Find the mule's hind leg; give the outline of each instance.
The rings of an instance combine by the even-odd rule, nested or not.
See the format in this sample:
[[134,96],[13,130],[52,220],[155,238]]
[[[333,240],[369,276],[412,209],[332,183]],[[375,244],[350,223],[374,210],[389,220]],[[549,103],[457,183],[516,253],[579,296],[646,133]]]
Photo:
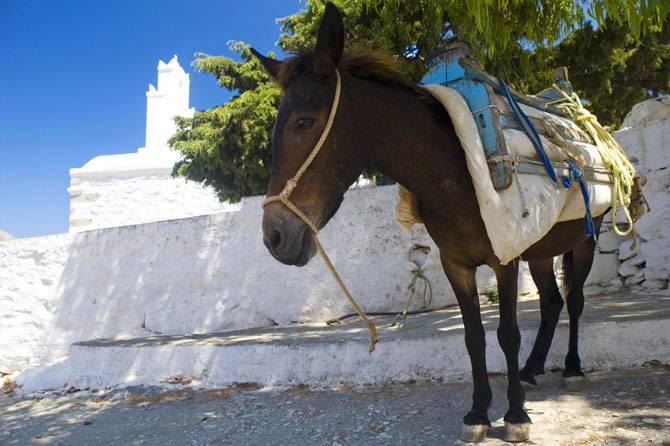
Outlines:
[[492,398],[492,394],[488,379],[485,354],[485,332],[481,320],[479,302],[475,278],[475,267],[465,266],[449,260],[442,258],[443,267],[456,296],[460,307],[465,330],[465,341],[471,362],[473,381],[473,402],[472,407],[465,417],[461,436],[461,440],[468,442],[478,442],[483,440],[487,433],[490,423],[487,414]]
[[563,300],[557,285],[553,267],[553,257],[529,261],[529,268],[534,282],[538,289],[540,297],[541,320],[540,325],[534,345],[524,367],[520,373],[522,381],[532,385],[536,385],[535,375],[544,374],[544,367],[548,352],[552,342],[555,330],[563,304]]
[[584,375],[581,369],[581,362],[578,350],[579,320],[584,307],[584,300],[583,287],[592,266],[596,244],[595,240],[591,237],[574,249],[572,253],[564,254],[563,266],[564,274],[564,288],[566,296],[570,324],[569,341],[569,347],[565,362],[565,369],[563,376],[567,378],[568,390],[580,390],[583,385]]
[[497,332],[499,343],[505,355],[508,373],[508,394],[509,408],[504,417],[505,425],[504,437],[505,441],[518,442],[525,441],[529,439],[531,421],[524,408],[525,393],[521,385],[518,361],[518,356],[520,345],[520,332],[518,327],[516,311],[517,303],[518,258],[507,265],[497,265],[494,269],[498,283],[500,322]]

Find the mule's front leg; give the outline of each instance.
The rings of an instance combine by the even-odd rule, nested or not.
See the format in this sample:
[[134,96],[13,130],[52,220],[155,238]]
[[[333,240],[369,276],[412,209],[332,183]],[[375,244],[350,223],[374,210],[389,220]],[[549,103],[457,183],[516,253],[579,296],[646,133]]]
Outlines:
[[460,307],[465,330],[465,342],[470,357],[473,377],[473,404],[471,409],[464,418],[464,424],[461,436],[461,440],[468,442],[481,442],[487,434],[490,423],[487,414],[492,398],[492,394],[488,379],[485,354],[485,332],[481,320],[478,295],[475,278],[476,268],[449,262],[443,259],[443,266],[457,298]]
[[517,292],[518,260],[514,260],[507,265],[496,265],[495,271],[498,284],[499,300],[500,322],[497,332],[499,343],[505,355],[508,373],[508,393],[509,409],[504,417],[505,425],[504,440],[512,442],[526,441],[529,437],[531,421],[524,409],[525,393],[521,384],[518,362],[518,356],[520,345],[520,334],[517,322],[516,312]]

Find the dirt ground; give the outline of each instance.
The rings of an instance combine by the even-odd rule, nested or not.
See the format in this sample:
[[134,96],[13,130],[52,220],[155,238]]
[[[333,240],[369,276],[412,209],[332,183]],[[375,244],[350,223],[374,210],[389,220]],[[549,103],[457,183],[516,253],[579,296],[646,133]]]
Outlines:
[[[356,389],[346,388],[315,390],[306,388],[268,389],[246,386],[215,390],[196,390],[177,384],[164,388],[139,386],[102,392],[72,391],[49,395],[15,396],[7,387],[0,397],[0,445],[227,445],[445,445],[458,444],[462,417],[469,407],[471,390],[470,383],[450,384],[425,382]],[[539,377],[539,386],[527,392],[526,407],[533,421],[530,444],[571,446],[586,445],[670,445],[670,368],[657,365],[631,371],[620,371],[589,374],[585,389],[575,393],[566,392],[559,371]],[[502,417],[506,409],[506,377],[491,377],[495,400],[489,414],[493,426],[482,446],[502,445]]]

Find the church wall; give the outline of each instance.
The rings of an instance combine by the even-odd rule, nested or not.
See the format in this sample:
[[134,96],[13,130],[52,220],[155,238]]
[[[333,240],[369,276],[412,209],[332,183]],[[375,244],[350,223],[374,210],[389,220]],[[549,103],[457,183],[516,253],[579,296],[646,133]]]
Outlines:
[[107,176],[74,176],[69,190],[71,194],[70,207],[70,232],[77,232],[108,227],[124,226],[149,222],[182,218],[236,209],[240,206],[220,202],[211,188],[204,188],[201,184],[187,181],[183,178],[173,178],[170,173],[172,169],[164,169],[163,173],[158,172],[128,176],[111,175]]

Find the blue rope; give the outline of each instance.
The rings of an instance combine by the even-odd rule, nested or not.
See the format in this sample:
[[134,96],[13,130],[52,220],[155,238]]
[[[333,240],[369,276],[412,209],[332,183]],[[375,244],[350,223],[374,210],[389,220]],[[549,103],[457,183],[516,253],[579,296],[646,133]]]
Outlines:
[[580,186],[586,209],[586,213],[584,218],[585,230],[585,234],[595,236],[595,229],[590,208],[590,201],[586,185],[583,179],[583,175],[577,167],[570,161],[566,159],[566,162],[569,166],[569,175],[561,178],[561,182],[566,188],[570,188],[572,185],[572,178],[578,181]]
[[[516,117],[524,131],[532,143],[550,178],[557,184],[555,171],[543,146],[541,140],[534,127],[522,109],[512,96],[506,84],[500,79],[498,79],[510,105]],[[584,219],[585,229],[585,233],[590,236],[595,236],[595,228],[590,209],[590,201],[586,185],[583,179],[583,175],[577,167],[570,161],[566,160],[570,170],[567,177],[562,177],[560,180],[564,187],[569,188],[572,186],[572,178],[578,181],[580,186],[585,205],[586,211]]]
[[505,82],[498,78],[499,82],[514,113],[522,128],[532,143],[538,156],[543,163],[548,174],[554,183],[558,183],[554,169],[545,151],[540,138],[531,122],[516,101],[511,95]]

